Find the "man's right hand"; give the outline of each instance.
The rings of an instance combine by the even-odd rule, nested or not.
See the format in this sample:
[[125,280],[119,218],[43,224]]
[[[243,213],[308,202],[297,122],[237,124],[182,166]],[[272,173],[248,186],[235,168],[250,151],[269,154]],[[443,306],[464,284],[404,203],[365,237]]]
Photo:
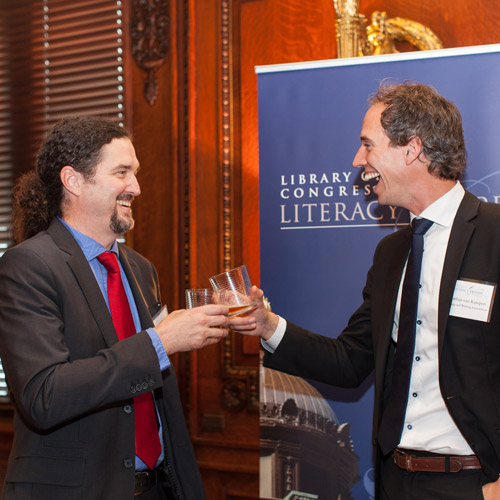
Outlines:
[[218,342],[228,335],[228,307],[223,305],[206,305],[190,309],[173,311],[156,326],[155,330],[158,334],[168,355],[178,352],[188,351],[198,349]]

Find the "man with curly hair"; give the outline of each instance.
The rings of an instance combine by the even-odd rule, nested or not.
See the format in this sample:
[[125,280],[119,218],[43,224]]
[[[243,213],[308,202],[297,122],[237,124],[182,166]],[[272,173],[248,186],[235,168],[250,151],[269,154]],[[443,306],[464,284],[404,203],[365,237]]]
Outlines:
[[137,178],[139,163],[127,131],[113,122],[95,117],[78,117],[62,120],[49,132],[39,152],[36,169],[21,179],[15,191],[14,235],[17,245],[7,251],[0,260],[0,352],[15,410],[15,436],[2,493],[2,499],[65,500],[121,500],[136,497],[143,500],[199,500],[206,497],[183,416],[174,370],[168,357],[175,352],[197,349],[218,341],[227,335],[227,306],[211,305],[172,313],[152,321],[162,309],[157,275],[152,263],[115,239],[133,227],[132,202],[141,193]]

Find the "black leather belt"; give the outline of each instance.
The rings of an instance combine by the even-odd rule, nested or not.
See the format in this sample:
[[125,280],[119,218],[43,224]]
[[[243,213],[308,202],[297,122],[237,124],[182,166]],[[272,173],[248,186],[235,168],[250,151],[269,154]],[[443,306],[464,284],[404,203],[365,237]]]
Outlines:
[[158,479],[158,469],[153,469],[155,470],[139,471],[135,473],[135,496],[139,496],[149,491],[156,486]]
[[395,449],[393,453],[393,459],[395,464],[402,469],[411,472],[451,472],[455,473],[464,470],[482,469],[481,465],[478,459],[475,455],[471,455],[451,456],[447,455],[439,456],[432,455],[424,456],[412,454],[400,449]]

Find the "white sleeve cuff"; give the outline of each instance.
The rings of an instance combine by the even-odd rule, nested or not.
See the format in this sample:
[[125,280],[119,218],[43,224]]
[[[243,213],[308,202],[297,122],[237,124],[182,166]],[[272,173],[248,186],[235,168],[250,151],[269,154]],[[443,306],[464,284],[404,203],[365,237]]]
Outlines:
[[278,316],[278,324],[276,329],[272,336],[266,341],[261,338],[261,343],[264,348],[271,353],[275,353],[274,352],[280,343],[284,335],[286,330],[287,324],[286,320],[280,316]]

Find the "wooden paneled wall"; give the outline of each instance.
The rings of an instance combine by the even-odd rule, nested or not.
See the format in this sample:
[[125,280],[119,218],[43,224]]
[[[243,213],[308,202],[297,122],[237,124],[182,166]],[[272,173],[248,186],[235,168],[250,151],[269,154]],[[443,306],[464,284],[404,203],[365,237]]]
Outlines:
[[[154,262],[159,272],[164,302],[172,309],[184,306],[184,289],[188,287],[206,287],[210,276],[226,268],[245,263],[255,284],[259,283],[258,146],[256,65],[336,58],[335,14],[333,0],[126,0],[128,27],[133,30],[139,16],[146,23],[154,19],[163,47],[168,46],[163,58],[160,50],[147,56],[146,47],[155,45],[134,42],[141,33],[128,37],[126,113],[142,168],[139,177],[142,193],[133,206],[138,224],[130,241],[136,249]],[[245,500],[258,498],[259,429],[258,424],[258,342],[232,336],[228,341],[201,351],[176,356],[174,362],[178,372],[186,413],[206,487],[208,500]],[[390,17],[403,17],[428,25],[448,47],[500,43],[500,9],[496,0],[361,0],[361,12],[368,16],[375,10],[386,11]],[[144,67],[153,68],[158,87],[156,100],[150,104],[144,91],[147,72]],[[2,443],[8,443],[12,435],[6,412],[5,424],[0,427]]]

